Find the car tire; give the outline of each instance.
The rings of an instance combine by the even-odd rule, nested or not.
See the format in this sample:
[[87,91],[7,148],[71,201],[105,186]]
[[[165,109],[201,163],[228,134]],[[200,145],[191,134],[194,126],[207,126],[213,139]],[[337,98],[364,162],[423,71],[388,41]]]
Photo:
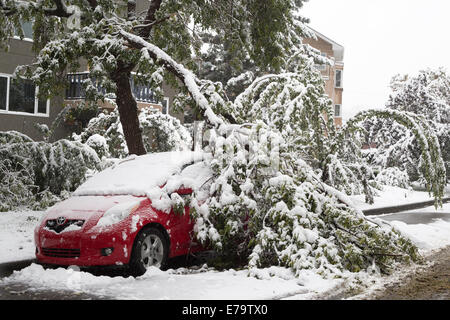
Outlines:
[[136,238],[133,248],[130,264],[130,271],[133,276],[140,276],[144,274],[150,266],[156,267],[162,269],[166,268],[169,252],[169,243],[164,233],[156,227],[147,227],[140,232]]

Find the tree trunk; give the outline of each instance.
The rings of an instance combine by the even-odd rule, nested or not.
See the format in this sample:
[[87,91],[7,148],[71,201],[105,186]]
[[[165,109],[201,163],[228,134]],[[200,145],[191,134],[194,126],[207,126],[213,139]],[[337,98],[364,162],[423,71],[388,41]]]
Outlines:
[[116,92],[116,101],[118,108],[124,136],[127,144],[129,154],[142,155],[146,154],[146,151],[143,142],[141,129],[139,124],[137,103],[133,96],[130,82],[131,72],[131,68],[120,68],[120,62],[118,62],[119,68],[111,75],[117,87]]

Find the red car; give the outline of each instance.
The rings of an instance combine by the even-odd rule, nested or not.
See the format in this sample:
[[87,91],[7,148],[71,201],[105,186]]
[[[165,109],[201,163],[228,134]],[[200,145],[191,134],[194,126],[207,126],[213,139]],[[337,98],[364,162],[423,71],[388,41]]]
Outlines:
[[[168,152],[128,158],[106,169],[89,179],[74,192],[72,197],[54,206],[48,210],[35,230],[36,258],[41,264],[91,266],[128,265],[134,275],[142,275],[149,266],[164,267],[169,258],[205,250],[193,240],[193,222],[189,214],[189,206],[185,206],[184,213],[173,209],[167,200],[175,193],[182,198],[188,197],[192,192],[191,186],[204,186],[211,178],[211,170],[203,161],[205,155],[192,152]],[[169,197],[163,197],[164,193]]]

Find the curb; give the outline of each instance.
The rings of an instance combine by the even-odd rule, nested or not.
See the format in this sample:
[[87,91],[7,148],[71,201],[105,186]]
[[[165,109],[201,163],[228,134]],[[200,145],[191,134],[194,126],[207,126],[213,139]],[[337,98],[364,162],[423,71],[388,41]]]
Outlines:
[[[373,209],[362,210],[362,211],[366,216],[370,216],[386,214],[395,213],[411,210],[423,208],[434,205],[435,201],[433,200],[428,201],[413,203],[402,205],[386,207],[379,208]],[[447,197],[442,199],[442,203],[446,203],[450,202],[450,197]]]

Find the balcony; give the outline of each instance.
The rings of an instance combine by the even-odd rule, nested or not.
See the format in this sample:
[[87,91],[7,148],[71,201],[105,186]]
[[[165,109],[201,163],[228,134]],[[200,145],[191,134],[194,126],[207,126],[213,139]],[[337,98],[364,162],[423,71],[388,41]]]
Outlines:
[[[136,100],[139,109],[146,107],[150,107],[155,108],[164,113],[168,113],[167,98],[164,98],[163,101],[159,101],[149,86],[137,84],[131,78],[131,83],[132,92]],[[74,104],[75,101],[84,100],[86,97],[85,91],[83,87],[83,82],[91,75],[87,72],[82,72],[80,73],[73,73],[67,74],[67,80],[69,84],[66,90],[65,100],[66,104]],[[100,86],[95,80],[95,78],[91,78],[93,84],[96,86],[97,90],[103,94],[107,93],[105,89]],[[100,106],[105,109],[112,109],[115,107],[108,102],[100,104]]]

